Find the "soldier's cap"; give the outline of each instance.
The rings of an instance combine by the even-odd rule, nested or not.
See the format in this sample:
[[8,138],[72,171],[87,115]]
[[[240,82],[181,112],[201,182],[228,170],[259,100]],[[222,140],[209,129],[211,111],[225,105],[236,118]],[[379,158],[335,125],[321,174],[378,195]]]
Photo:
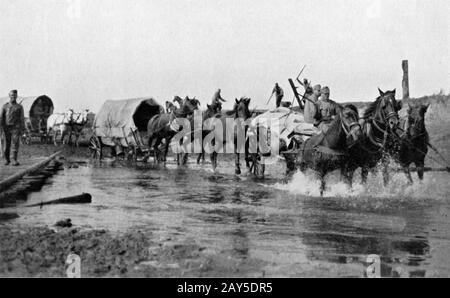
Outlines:
[[314,86],[313,89],[313,90],[317,90],[320,91],[321,90],[321,86],[322,85],[318,84]]
[[328,86],[324,86],[321,90],[321,93],[324,94],[329,94],[330,92],[330,90]]
[[18,92],[16,91],[18,90],[12,90],[11,89],[10,94],[16,94],[16,96]]

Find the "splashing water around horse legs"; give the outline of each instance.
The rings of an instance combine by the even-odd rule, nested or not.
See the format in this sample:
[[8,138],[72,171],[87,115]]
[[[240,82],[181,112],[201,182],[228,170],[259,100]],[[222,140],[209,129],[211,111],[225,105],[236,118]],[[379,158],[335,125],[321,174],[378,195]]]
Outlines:
[[320,182],[320,195],[324,193],[326,186],[325,178],[328,173],[335,170],[340,169],[344,176],[348,176],[347,171],[347,165],[351,157],[348,153],[349,148],[354,147],[361,139],[363,135],[361,128],[357,111],[355,106],[348,105],[340,108],[340,112],[330,125],[328,130],[312,137],[306,141],[300,146],[300,150],[292,156],[285,155],[288,166],[291,170],[298,168],[304,173],[307,169],[312,169],[316,174]]
[[395,101],[395,90],[384,92],[379,89],[380,96],[374,102],[370,104],[363,116],[363,121],[362,125],[364,136],[360,142],[354,146],[350,148],[349,153],[351,157],[347,166],[347,174],[346,179],[351,186],[353,176],[353,172],[360,166],[361,170],[362,181],[364,184],[367,180],[368,171],[374,169],[380,161],[383,166],[383,170],[384,184],[387,185],[389,181],[388,165],[390,157],[392,153],[395,136],[394,134],[399,122],[398,111],[401,107],[401,102]]

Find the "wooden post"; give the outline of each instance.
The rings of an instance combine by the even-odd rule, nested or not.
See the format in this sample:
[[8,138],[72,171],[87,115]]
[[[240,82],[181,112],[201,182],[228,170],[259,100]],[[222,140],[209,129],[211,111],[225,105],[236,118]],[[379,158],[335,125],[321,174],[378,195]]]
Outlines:
[[409,97],[409,85],[408,66],[408,60],[404,60],[402,61],[403,77],[402,83],[403,95],[403,99],[408,99]]

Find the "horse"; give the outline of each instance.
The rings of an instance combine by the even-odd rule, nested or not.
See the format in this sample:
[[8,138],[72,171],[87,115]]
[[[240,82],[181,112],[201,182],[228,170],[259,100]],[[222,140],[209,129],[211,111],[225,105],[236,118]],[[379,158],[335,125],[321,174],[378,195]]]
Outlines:
[[[298,164],[301,171],[304,172],[308,169],[314,170],[321,182],[320,189],[320,195],[322,196],[326,186],[325,178],[328,173],[335,170],[340,169],[342,174],[346,175],[348,160],[352,158],[348,153],[349,148],[353,147],[359,142],[362,137],[362,129],[359,123],[359,116],[356,107],[352,105],[340,106],[339,112],[335,118],[330,124],[328,130],[313,136],[300,145],[300,149],[293,159],[286,159],[286,163],[291,163]],[[293,166],[290,164],[288,168]]]
[[[231,141],[227,137],[227,122],[231,122],[228,120],[233,120],[233,124],[238,118],[240,121],[240,126],[243,122],[244,127],[237,127],[238,129],[243,128],[245,135],[248,129],[247,121],[252,115],[249,109],[249,105],[251,100],[250,98],[242,97],[240,100],[236,98],[234,107],[231,112],[215,114],[215,107],[210,106],[204,116],[210,118],[204,118],[203,134],[214,134],[211,144],[215,148],[219,147],[223,148],[227,145],[227,141]],[[233,145],[235,157],[235,174],[237,175],[241,174],[240,163],[240,154],[237,149],[238,143],[236,129],[233,132]],[[218,152],[214,148],[210,156],[210,158],[213,170],[216,172]],[[250,167],[249,158],[248,141],[244,139],[244,150],[246,165],[249,170]],[[216,134],[215,131],[216,124],[223,128],[220,134]]]
[[[220,116],[221,110],[216,105],[212,104],[207,104],[207,108],[206,110],[202,112],[202,126],[206,119],[208,119]],[[203,145],[202,148],[202,152],[198,154],[197,159],[197,164],[201,164],[200,163],[201,160],[204,164],[205,158],[205,153]],[[212,131],[202,129],[202,140]]]
[[409,183],[412,184],[413,182],[409,168],[410,164],[414,163],[416,166],[419,179],[423,181],[424,169],[424,161],[428,150],[429,136],[425,126],[425,115],[430,104],[426,105],[413,106],[408,103],[408,107],[406,119],[402,119],[400,126],[404,133],[402,138],[399,140],[400,146],[398,153],[395,157],[402,167],[407,177]]
[[88,115],[89,111],[90,110],[86,109],[83,112],[79,113],[72,113],[70,118],[71,120],[69,124],[69,139],[68,143],[71,144],[72,136],[73,133],[75,137],[75,141],[74,143],[76,147],[80,147],[78,141],[82,131],[86,124],[88,120]]
[[349,161],[346,179],[350,186],[352,183],[354,171],[361,166],[361,180],[364,185],[367,181],[368,172],[376,167],[381,160],[383,166],[383,173],[384,185],[387,185],[389,181],[388,164],[390,155],[393,151],[392,147],[395,142],[395,138],[394,133],[397,128],[399,121],[398,111],[401,109],[401,101],[397,102],[395,98],[395,89],[393,90],[384,92],[378,88],[379,96],[375,101],[370,104],[364,113],[362,127],[364,135],[361,141],[350,149],[350,154],[352,158]]
[[70,134],[70,124],[73,120],[73,114],[74,116],[73,110],[69,109],[66,113],[57,113],[50,115],[47,121],[47,136],[53,135],[53,142],[56,147],[57,145],[57,137],[59,133],[61,136],[61,143],[64,144],[64,140],[65,136]]
[[[197,110],[199,105],[199,101],[195,98],[191,99],[186,96],[186,100],[182,104],[182,106],[178,109],[173,109],[170,113],[158,114],[152,117],[149,121],[147,126],[148,140],[148,144],[149,148],[153,148],[154,156],[154,162],[157,163],[159,158],[157,157],[159,149],[158,149],[163,140],[165,140],[165,145],[164,156],[163,160],[165,163],[170,143],[173,137],[180,131],[180,127],[176,127],[174,120],[181,117],[183,118],[188,117],[196,110]],[[149,154],[144,158],[145,162],[149,158]]]

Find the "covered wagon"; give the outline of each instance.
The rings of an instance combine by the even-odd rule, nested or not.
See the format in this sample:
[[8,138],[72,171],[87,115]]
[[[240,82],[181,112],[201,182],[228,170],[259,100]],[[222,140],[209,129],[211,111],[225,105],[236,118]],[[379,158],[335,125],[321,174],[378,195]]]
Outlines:
[[137,99],[115,100],[106,100],[96,115],[93,124],[93,134],[91,138],[89,147],[94,158],[102,159],[102,149],[104,146],[111,148],[114,156],[126,155],[130,158],[136,159],[138,155],[146,152],[149,148],[146,148],[147,138],[147,125],[150,119],[156,115],[164,112],[164,108],[154,98],[135,98]]
[[[259,144],[253,148],[258,148],[258,152],[250,156],[251,171],[257,176],[264,176],[265,166],[264,158],[270,156],[274,153],[277,155],[281,154],[285,155],[287,151],[293,151],[297,150],[302,142],[314,135],[320,132],[313,124],[305,122],[303,112],[284,107],[280,107],[275,109],[267,111],[253,118],[249,126],[248,135],[250,139],[250,145],[253,140],[258,140]],[[264,152],[259,152],[259,146],[265,148]]]
[[[40,96],[20,97],[17,98],[17,102],[21,104],[24,110],[25,124],[24,140],[27,144],[31,142],[33,138],[38,138],[42,141],[46,140],[47,136],[46,125],[48,117],[53,114],[54,107],[53,102],[49,96],[45,95]],[[0,106],[2,106],[9,101],[9,97],[5,97],[0,99]]]

